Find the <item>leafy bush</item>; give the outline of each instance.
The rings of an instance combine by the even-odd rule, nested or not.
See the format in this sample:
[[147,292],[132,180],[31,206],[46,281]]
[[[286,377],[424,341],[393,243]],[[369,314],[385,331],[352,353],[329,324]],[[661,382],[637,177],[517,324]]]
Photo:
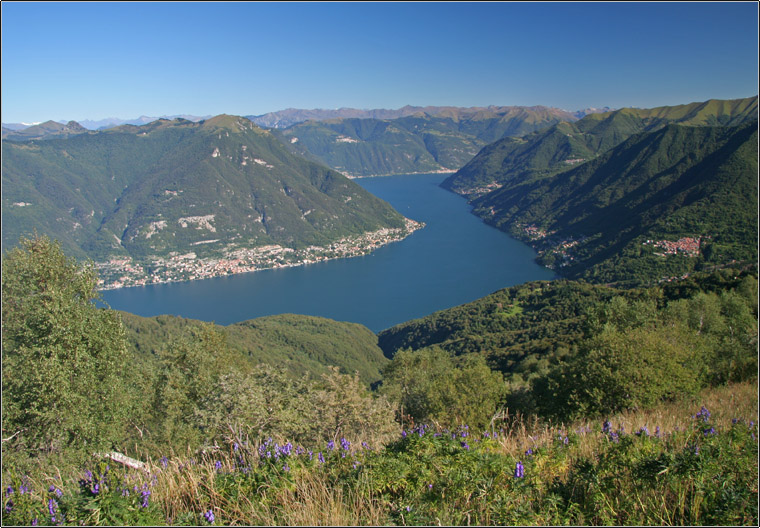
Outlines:
[[84,452],[110,448],[123,438],[123,422],[133,404],[126,386],[129,380],[124,332],[116,313],[95,307],[93,300],[97,299],[95,270],[91,264],[81,267],[63,254],[59,244],[43,236],[24,240],[4,257],[2,269],[2,325],[3,393],[2,404],[3,452],[30,455]]
[[497,410],[505,395],[505,388],[502,375],[490,369],[481,356],[466,356],[455,361],[448,353],[437,347],[430,347],[418,351],[404,350],[398,352],[388,367],[384,370],[382,392],[398,403],[402,420],[411,419],[413,423],[434,422],[449,426],[466,423],[479,427],[485,426]]

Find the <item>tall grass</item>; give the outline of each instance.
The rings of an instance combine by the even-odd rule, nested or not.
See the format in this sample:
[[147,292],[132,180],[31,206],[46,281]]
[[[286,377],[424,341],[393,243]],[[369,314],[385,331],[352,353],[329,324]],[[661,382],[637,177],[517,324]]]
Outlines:
[[451,431],[419,426],[378,450],[358,442],[303,448],[275,440],[263,445],[231,445],[220,451],[149,460],[145,471],[127,470],[95,461],[89,474],[56,475],[55,470],[27,477],[3,470],[4,505],[3,524],[57,524],[63,516],[65,524],[286,525],[625,525],[756,525],[758,480],[757,449],[758,396],[756,383],[743,383],[707,390],[697,396],[603,419],[554,424],[505,412],[486,432],[475,433],[464,427]]

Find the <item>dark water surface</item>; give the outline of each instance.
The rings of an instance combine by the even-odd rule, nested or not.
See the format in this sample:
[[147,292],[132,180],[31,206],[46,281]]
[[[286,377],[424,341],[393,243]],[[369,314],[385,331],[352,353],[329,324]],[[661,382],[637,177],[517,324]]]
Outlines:
[[320,316],[342,321],[361,323],[376,332],[402,322],[474,300],[502,288],[534,280],[553,279],[555,273],[534,263],[535,252],[528,246],[487,225],[470,213],[470,207],[464,199],[437,186],[446,175],[434,174],[357,179],[358,183],[370,192],[387,201],[403,215],[428,225],[402,241],[390,244],[367,256],[334,260],[291,268],[268,270],[189,282],[162,284],[105,291],[102,297],[112,308],[146,316],[169,314],[226,325],[266,315],[293,313]]

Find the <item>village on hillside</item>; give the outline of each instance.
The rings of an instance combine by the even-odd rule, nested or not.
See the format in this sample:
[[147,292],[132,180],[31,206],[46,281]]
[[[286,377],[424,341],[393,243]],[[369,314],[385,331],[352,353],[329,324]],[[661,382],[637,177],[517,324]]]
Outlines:
[[406,225],[402,228],[384,228],[357,236],[345,237],[327,246],[310,246],[303,249],[296,249],[275,245],[230,249],[226,250],[221,257],[201,259],[193,252],[182,254],[174,252],[165,257],[154,257],[145,262],[139,262],[129,257],[118,257],[96,264],[100,277],[98,284],[99,289],[107,290],[125,287],[203,279],[267,269],[290,267],[314,263],[337,258],[344,258],[365,255],[387,244],[401,240],[415,231],[424,227],[424,223],[406,219]]

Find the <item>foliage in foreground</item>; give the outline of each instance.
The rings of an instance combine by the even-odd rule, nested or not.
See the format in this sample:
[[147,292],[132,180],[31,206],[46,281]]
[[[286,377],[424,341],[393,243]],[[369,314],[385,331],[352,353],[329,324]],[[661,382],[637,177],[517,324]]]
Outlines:
[[64,255],[58,244],[44,237],[21,240],[21,247],[12,249],[3,261],[2,272],[2,407],[3,449],[12,444],[16,449],[48,454],[67,450],[111,448],[111,442],[116,437],[130,405],[124,396],[129,379],[126,368],[127,354],[121,322],[115,312],[98,309],[90,302],[97,297],[95,270],[91,264],[83,267]]
[[507,419],[479,434],[464,426],[452,431],[420,426],[401,432],[401,437],[380,450],[344,439],[308,449],[290,442],[269,440],[259,445],[232,445],[191,458],[163,459],[148,465],[145,471],[124,470],[100,461],[75,476],[41,475],[33,477],[3,472],[3,525],[45,524],[306,525],[402,525],[469,524],[492,525],[536,524],[617,525],[757,525],[757,403],[755,386],[747,383],[712,390],[694,398],[645,412],[618,415],[603,422],[577,422],[568,427],[539,425],[519,418]]

